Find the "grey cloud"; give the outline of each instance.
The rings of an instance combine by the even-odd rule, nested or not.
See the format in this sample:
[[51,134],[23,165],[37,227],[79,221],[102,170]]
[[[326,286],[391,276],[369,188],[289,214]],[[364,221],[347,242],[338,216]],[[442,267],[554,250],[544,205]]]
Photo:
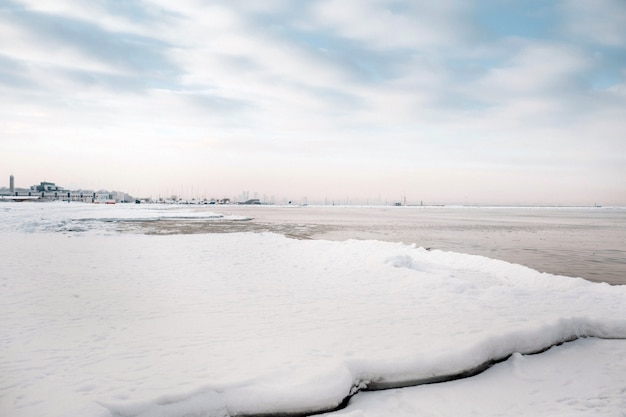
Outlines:
[[[395,78],[397,74],[397,65],[405,60],[409,51],[405,48],[380,49],[372,46],[365,42],[340,35],[337,31],[325,29],[321,27],[310,27],[308,23],[311,17],[314,6],[322,2],[311,1],[306,3],[281,2],[279,7],[272,9],[247,8],[239,5],[229,6],[235,8],[246,20],[252,30],[260,32],[272,39],[278,44],[284,43],[305,51],[321,63],[329,64],[347,73],[355,82],[370,83],[376,83]],[[311,68],[313,74],[316,68]]]
[[28,88],[34,88],[39,84],[34,81],[28,76],[29,68],[21,62],[10,57],[0,54],[0,84],[4,85],[8,87],[21,89]]
[[247,56],[243,55],[234,55],[218,54],[217,57],[218,59],[225,68],[236,73],[241,74],[251,73],[259,71],[263,68],[260,64],[253,59]]
[[40,42],[51,47],[69,47],[79,51],[84,55],[89,56],[112,66],[142,73],[153,73],[172,76],[178,74],[178,69],[166,56],[166,51],[171,46],[157,39],[128,33],[119,33],[106,30],[93,23],[57,15],[28,10],[13,3],[5,2],[5,7],[7,18],[23,27],[38,38]]
[[110,90],[121,90],[127,93],[139,93],[152,88],[175,90],[177,85],[161,77],[151,76],[132,76],[89,71],[59,69],[54,72],[55,75],[68,79],[75,84],[85,87],[99,87]]
[[193,94],[183,94],[190,103],[203,109],[221,113],[237,112],[251,109],[254,107],[252,103],[242,100],[229,98],[216,95],[195,93]]
[[562,0],[559,5],[560,12],[566,17],[563,24],[559,29],[568,37],[574,37],[578,43],[596,43],[602,45],[623,48],[626,32],[626,3],[622,0]]
[[0,83],[6,87],[22,91],[35,90],[40,92],[45,90],[41,80],[50,78],[66,80],[80,88],[100,87],[111,90],[122,90],[126,92],[140,92],[150,88],[175,89],[176,85],[166,79],[153,76],[145,76],[139,77],[131,75],[123,75],[99,72],[44,66],[38,64],[24,62],[0,54]]
[[110,14],[122,17],[133,22],[143,23],[158,20],[174,18],[179,18],[182,16],[170,10],[159,8],[140,0],[100,0],[102,7]]

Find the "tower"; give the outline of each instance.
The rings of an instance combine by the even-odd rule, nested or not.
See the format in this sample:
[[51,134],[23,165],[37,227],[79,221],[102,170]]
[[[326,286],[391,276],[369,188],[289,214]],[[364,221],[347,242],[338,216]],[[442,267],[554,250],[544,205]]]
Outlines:
[[10,175],[10,186],[9,184],[10,193],[12,193],[13,194],[15,190],[14,181],[14,176],[12,175]]

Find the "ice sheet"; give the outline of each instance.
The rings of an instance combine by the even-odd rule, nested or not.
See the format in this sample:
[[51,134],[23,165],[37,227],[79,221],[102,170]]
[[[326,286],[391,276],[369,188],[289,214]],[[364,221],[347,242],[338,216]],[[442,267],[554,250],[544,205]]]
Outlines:
[[[332,409],[358,390],[408,385],[467,372],[517,352],[528,354],[576,337],[626,338],[626,288],[540,273],[521,266],[479,257],[376,241],[318,241],[289,239],[279,235],[247,233],[157,236],[110,233],[5,232],[0,236],[0,317],[0,411],[9,416],[204,416],[286,412],[304,413]],[[32,224],[47,223],[29,214]]]

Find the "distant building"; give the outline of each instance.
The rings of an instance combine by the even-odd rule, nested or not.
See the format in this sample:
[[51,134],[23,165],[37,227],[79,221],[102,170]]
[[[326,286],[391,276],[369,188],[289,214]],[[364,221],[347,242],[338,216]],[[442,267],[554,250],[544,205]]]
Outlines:
[[243,202],[239,204],[250,205],[260,205],[261,203],[259,199],[255,198],[256,199],[250,199]]
[[123,192],[101,190],[97,192],[90,190],[70,190],[51,182],[44,181],[37,185],[33,185],[28,188],[23,188],[15,187],[15,180],[13,175],[9,176],[9,187],[0,187],[0,200],[5,201],[28,201],[32,200],[45,201],[57,201],[93,203],[97,200],[107,202],[126,203],[135,201],[135,198]]
[[48,182],[41,182],[40,185],[32,186],[31,189],[32,190],[39,192],[56,192],[63,191],[63,187],[58,186],[54,183]]

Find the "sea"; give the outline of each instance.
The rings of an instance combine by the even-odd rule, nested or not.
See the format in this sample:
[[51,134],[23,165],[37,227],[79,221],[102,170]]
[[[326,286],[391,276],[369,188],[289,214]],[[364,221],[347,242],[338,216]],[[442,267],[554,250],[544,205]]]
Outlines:
[[[582,278],[592,281],[620,285],[626,284],[626,207],[540,207],[478,206],[397,206],[261,205],[175,205],[117,204],[97,211],[107,222],[107,228],[123,232],[166,235],[181,234],[245,232],[269,232],[281,234],[292,238],[342,241],[352,239],[400,242],[430,249],[477,255],[523,265],[541,272]],[[97,226],[86,221],[95,214],[91,204],[54,202],[34,203],[0,203],[5,225],[0,224],[0,231],[23,230],[47,228],[69,231],[87,230]],[[36,219],[29,218],[34,213],[38,215]],[[211,213],[222,218],[212,218]]]
[[[542,272],[584,278],[591,281],[620,285],[626,284],[626,207],[543,207],[425,206],[375,207],[367,206],[328,206],[213,205],[196,208],[223,214],[241,216],[251,220],[214,223],[204,226],[197,223],[185,229],[185,233],[244,231],[263,231],[274,232],[301,239],[343,240],[352,239],[401,242],[431,249],[479,255],[523,265]],[[155,233],[179,233],[181,229],[180,220],[147,225]]]

